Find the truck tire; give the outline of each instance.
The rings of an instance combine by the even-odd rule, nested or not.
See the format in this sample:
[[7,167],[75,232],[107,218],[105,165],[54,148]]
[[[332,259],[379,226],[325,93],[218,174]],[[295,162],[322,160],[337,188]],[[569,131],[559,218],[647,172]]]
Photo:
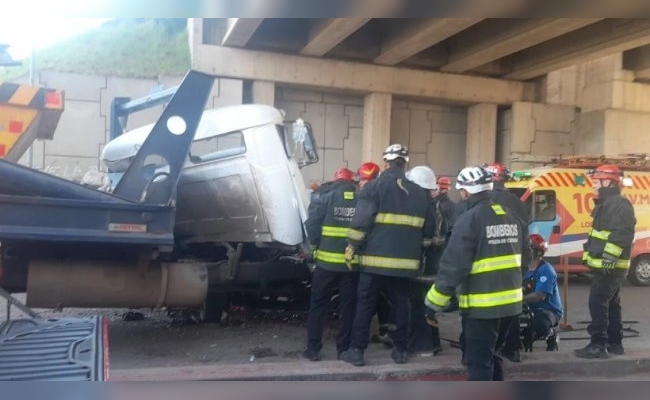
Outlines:
[[230,303],[230,296],[225,293],[209,293],[201,311],[201,320],[205,323],[219,323],[224,319],[224,314],[228,311]]
[[650,255],[640,255],[633,260],[630,269],[628,273],[627,278],[629,282],[636,286],[650,286]]

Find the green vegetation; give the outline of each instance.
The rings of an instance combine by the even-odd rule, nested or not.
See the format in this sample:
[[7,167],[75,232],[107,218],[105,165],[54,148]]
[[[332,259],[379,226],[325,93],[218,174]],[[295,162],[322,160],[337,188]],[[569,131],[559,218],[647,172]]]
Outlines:
[[[98,28],[57,43],[35,53],[35,69],[40,70],[45,69],[66,72],[140,78],[155,78],[160,75],[175,76],[184,74],[191,66],[188,40],[185,19],[118,19],[107,22]],[[0,81],[13,79],[28,74],[29,59],[25,59],[22,66],[0,69]]]

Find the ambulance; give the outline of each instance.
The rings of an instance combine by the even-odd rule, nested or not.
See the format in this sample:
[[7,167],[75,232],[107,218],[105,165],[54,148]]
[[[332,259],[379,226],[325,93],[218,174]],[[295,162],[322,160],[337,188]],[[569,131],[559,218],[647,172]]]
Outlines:
[[551,166],[540,167],[512,172],[510,180],[506,183],[506,187],[528,205],[531,216],[530,233],[537,233],[543,236],[550,245],[546,255],[547,260],[553,264],[558,272],[579,273],[589,272],[589,268],[582,264],[581,259],[584,244],[591,226],[592,219],[590,214],[594,206],[594,196],[588,171],[602,164],[616,164],[625,174],[623,193],[633,204],[637,221],[628,279],[632,284],[640,286],[650,286],[650,156],[635,154],[615,158],[597,157],[573,157],[561,160]]

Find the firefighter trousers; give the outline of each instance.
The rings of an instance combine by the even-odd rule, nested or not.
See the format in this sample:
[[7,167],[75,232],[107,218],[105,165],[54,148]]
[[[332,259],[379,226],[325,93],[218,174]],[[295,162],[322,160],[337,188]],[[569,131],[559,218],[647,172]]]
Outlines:
[[622,315],[620,301],[620,289],[625,276],[617,270],[609,274],[604,274],[600,272],[596,272],[592,280],[589,296],[589,307],[591,318],[591,322],[588,327],[588,331],[591,337],[591,343],[603,346],[607,344],[621,344],[622,340]]
[[376,312],[378,297],[384,285],[388,285],[393,318],[397,329],[392,333],[393,345],[400,351],[406,351],[409,319],[409,290],[410,278],[396,277],[360,272],[357,294],[357,304],[352,331],[351,342],[351,347],[366,350],[369,340],[369,331],[372,318]]
[[502,359],[497,355],[497,351],[501,348],[505,340],[513,320],[516,316],[492,319],[476,319],[463,317],[462,322],[464,337],[464,353],[467,366],[468,376],[468,380],[473,381],[500,381],[504,380],[504,375],[502,367]]
[[320,351],[322,347],[322,338],[325,321],[328,313],[334,287],[338,287],[339,299],[338,311],[340,315],[340,327],[336,338],[337,354],[349,348],[351,331],[355,313],[358,273],[342,272],[334,272],[317,267],[312,275],[310,306],[307,319],[308,341],[308,348],[315,351]]

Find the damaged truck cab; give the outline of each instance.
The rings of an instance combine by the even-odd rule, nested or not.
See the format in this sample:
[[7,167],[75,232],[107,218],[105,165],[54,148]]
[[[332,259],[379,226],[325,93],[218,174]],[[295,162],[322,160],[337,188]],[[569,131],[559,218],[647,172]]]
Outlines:
[[[175,241],[174,258],[200,259],[209,263],[211,293],[226,293],[252,291],[294,290],[282,284],[292,285],[308,278],[304,259],[309,250],[303,225],[307,217],[308,196],[299,167],[318,162],[311,126],[302,120],[284,121],[282,111],[266,105],[248,104],[207,110],[203,113],[178,182],[174,233]],[[115,186],[153,127],[153,123],[125,133],[108,143],[101,154]],[[165,172],[166,165],[154,163],[144,167],[153,175]]]
[[113,180],[112,190],[107,193],[12,163],[0,160],[0,173],[4,176],[0,188],[0,240],[2,244],[2,263],[0,267],[0,286],[11,292],[27,292],[27,306],[46,308],[80,307],[131,308],[151,307],[172,310],[199,310],[204,320],[218,320],[230,294],[248,292],[272,296],[285,296],[299,289],[305,291],[309,273],[306,258],[308,248],[303,226],[309,199],[299,167],[319,161],[310,125],[301,120],[286,122],[280,110],[265,105],[242,105],[210,110],[204,109],[214,77],[190,70],[179,87],[165,92],[167,105],[157,123],[115,136],[113,128],[126,122],[125,112],[134,112],[159,104],[149,98],[136,100],[123,99],[112,107],[111,132],[113,140],[104,147],[102,158]]

